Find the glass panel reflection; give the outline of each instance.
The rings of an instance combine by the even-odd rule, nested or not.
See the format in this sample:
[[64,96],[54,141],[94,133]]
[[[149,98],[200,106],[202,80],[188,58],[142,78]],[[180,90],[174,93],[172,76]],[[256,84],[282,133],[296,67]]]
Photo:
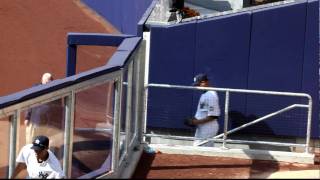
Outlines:
[[74,178],[93,178],[98,176],[111,170],[112,155],[113,123],[114,90],[113,82],[109,82],[104,84],[87,89],[77,93],[75,97],[75,114],[73,138],[72,166],[71,177]]
[[18,142],[17,140],[18,147],[18,151],[26,144],[32,143],[34,137],[40,135],[44,135],[48,137],[50,141],[49,142],[49,148],[56,156],[62,165],[63,158],[64,138],[65,111],[65,102],[63,98],[49,102],[21,111],[20,118],[20,123],[18,131]]
[[[130,67],[131,69],[132,67],[131,73],[132,78],[131,76],[130,80],[131,78],[131,102],[130,109],[131,107],[130,126],[130,144],[135,137],[136,135],[136,125],[137,121],[136,116],[136,106],[137,96],[135,96],[136,92],[137,84],[135,83],[136,81],[138,72],[136,72],[137,69],[133,67],[135,67],[137,62],[136,61],[132,61]],[[129,80],[129,75],[128,74],[128,78]]]
[[126,120],[127,116],[127,101],[128,83],[128,70],[127,68],[124,72],[123,79],[122,94],[121,101],[121,111],[120,128],[120,140],[119,145],[120,143],[120,149],[119,158],[121,159],[125,153],[126,151],[126,128],[127,124]]

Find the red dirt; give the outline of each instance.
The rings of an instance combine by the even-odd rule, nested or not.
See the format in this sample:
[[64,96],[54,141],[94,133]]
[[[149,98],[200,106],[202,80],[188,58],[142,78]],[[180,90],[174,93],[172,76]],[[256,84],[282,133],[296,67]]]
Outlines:
[[[30,1],[18,0],[0,0],[0,58],[1,62],[0,69],[0,96],[6,95],[30,87],[35,83],[39,82],[42,73],[48,71],[53,73],[56,79],[64,77],[66,68],[66,38],[68,32],[118,33],[115,29],[82,5],[79,0],[34,0]],[[146,154],[144,153],[138,165],[133,178],[166,178],[170,179],[177,178],[244,178],[267,177],[271,172],[288,170],[315,169],[319,169],[320,165],[304,165],[285,163],[277,163],[269,161],[254,161],[241,159],[182,155],[156,154]],[[108,58],[114,53],[115,48],[105,47],[89,47],[85,46],[79,48],[78,55],[78,66],[77,73],[106,63]],[[7,137],[7,132],[1,130],[0,137]],[[2,153],[7,154],[2,145],[0,149]],[[6,122],[2,121],[3,126]],[[7,144],[7,142],[1,143],[0,144]],[[9,127],[7,125],[0,127]]]
[[161,154],[163,153],[151,154],[143,153],[133,176],[132,179],[190,179],[194,178],[199,179],[233,179],[264,178],[268,177],[272,173],[278,171],[307,170],[316,169],[320,169],[320,164],[311,165],[292,163],[278,162],[259,160],[254,160],[219,157],[213,157],[194,155]]
[[[40,82],[41,75],[45,72],[51,72],[55,79],[65,78],[66,66],[67,33],[72,32],[111,33],[112,34],[119,32],[91,10],[82,4],[80,0],[34,0],[30,1],[18,0],[1,0],[0,5],[0,96],[4,96],[30,87],[34,84]],[[77,56],[77,72],[82,72],[89,69],[100,66],[105,64],[116,48],[114,47],[79,46]],[[8,161],[8,147],[9,142],[8,133],[9,127],[8,120],[0,120],[1,129],[0,136],[5,138],[0,139],[0,151],[5,157],[0,157],[0,178],[6,177]],[[19,147],[24,144],[24,125],[20,123],[20,143]],[[100,98],[96,102],[99,102]]]
[[[56,79],[65,77],[66,65],[66,51],[67,43],[66,38],[68,32],[83,32],[106,33],[117,33],[116,29],[104,21],[91,11],[84,7],[82,3],[78,0],[52,1],[54,0],[34,0],[30,1],[16,0],[0,0],[0,58],[1,62],[0,69],[0,96],[2,96],[28,88],[34,84],[39,82],[42,74],[48,71],[54,74]],[[85,46],[79,48],[78,55],[78,72],[90,69],[105,64],[107,60],[114,52],[115,48],[105,47],[91,47]]]

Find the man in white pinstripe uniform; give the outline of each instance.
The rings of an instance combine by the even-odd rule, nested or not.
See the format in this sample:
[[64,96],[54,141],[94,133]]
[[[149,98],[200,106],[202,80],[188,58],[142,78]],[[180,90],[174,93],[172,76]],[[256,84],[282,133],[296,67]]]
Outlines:
[[[211,138],[215,136],[218,132],[219,128],[218,119],[220,115],[219,99],[217,93],[214,91],[205,91],[201,96],[198,103],[197,110],[194,117],[191,122],[191,124],[196,126],[197,128],[195,133],[195,137],[198,138]],[[197,74],[199,75],[195,76],[193,85],[196,86],[205,87],[209,87],[209,79],[208,79],[206,74]],[[208,143],[203,143],[203,140],[195,140],[193,144],[195,146],[199,146],[199,144],[202,146],[213,146],[215,142],[211,141],[207,142]]]

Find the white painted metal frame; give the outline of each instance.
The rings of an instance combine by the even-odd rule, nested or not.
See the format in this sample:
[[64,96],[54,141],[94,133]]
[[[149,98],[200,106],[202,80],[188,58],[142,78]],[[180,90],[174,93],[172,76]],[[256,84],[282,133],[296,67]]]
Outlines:
[[[8,177],[11,177],[16,166],[15,160],[17,153],[17,147],[18,121],[20,118],[20,111],[39,105],[44,104],[57,99],[61,98],[65,98],[66,102],[65,109],[65,119],[64,146],[63,169],[65,174],[69,177],[71,176],[72,148],[73,131],[74,117],[74,113],[75,93],[91,87],[93,87],[107,82],[114,81],[118,84],[122,82],[122,71],[118,71],[97,77],[87,81],[64,88],[60,90],[49,93],[11,106],[9,106],[0,110],[0,118],[6,117],[10,117],[10,121],[9,162],[9,170]],[[115,113],[114,126],[115,132],[113,138],[113,152],[112,156],[113,160],[112,167],[112,171],[115,171],[119,165],[117,155],[119,150],[118,143],[117,139],[119,138],[117,129],[119,129],[120,105],[121,101],[118,99],[122,98],[118,92],[122,90],[121,86],[117,86],[115,97]]]
[[[144,136],[149,137],[163,137],[173,139],[188,139],[192,140],[197,139],[205,140],[201,145],[205,143],[209,140],[218,141],[217,138],[223,137],[223,143],[222,148],[226,148],[226,142],[247,142],[259,144],[265,144],[281,146],[296,146],[305,147],[305,152],[309,154],[310,138],[311,126],[312,104],[312,99],[310,95],[303,93],[282,92],[270,91],[253,90],[239,89],[221,88],[205,87],[181,86],[177,85],[161,84],[149,84],[145,86],[146,92],[149,87],[164,88],[181,89],[202,90],[210,90],[224,92],[226,93],[225,104],[225,108],[224,131],[223,133],[212,138],[203,139],[199,138],[178,136],[165,135],[153,134],[146,134],[144,130]],[[253,141],[255,142],[236,140],[238,141],[231,140],[227,140],[227,135],[235,132],[239,130],[252,125],[279,114],[290,110],[296,108],[308,108],[307,123],[306,144],[279,143],[260,141]],[[231,130],[227,132],[228,122],[228,118],[230,92],[235,93],[260,94],[266,95],[287,96],[298,97],[302,97],[307,98],[309,104],[294,104],[272,113],[266,115],[253,121]],[[147,112],[147,106],[145,106],[146,110]],[[146,113],[145,118],[146,120]]]

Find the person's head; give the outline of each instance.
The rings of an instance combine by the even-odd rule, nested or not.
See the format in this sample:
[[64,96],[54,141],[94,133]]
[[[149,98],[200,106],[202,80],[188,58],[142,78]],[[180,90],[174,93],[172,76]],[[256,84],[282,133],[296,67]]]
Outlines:
[[46,84],[54,79],[53,78],[53,77],[51,73],[44,73],[42,76],[41,82],[42,84]]
[[202,73],[199,74],[194,77],[194,83],[191,85],[196,86],[205,87],[209,86],[209,80],[206,74]]
[[47,157],[48,153],[47,151],[49,148],[49,138],[46,136],[40,135],[35,137],[32,144],[33,144],[31,148],[32,149],[35,151],[37,159],[39,160],[39,159],[43,160]]

